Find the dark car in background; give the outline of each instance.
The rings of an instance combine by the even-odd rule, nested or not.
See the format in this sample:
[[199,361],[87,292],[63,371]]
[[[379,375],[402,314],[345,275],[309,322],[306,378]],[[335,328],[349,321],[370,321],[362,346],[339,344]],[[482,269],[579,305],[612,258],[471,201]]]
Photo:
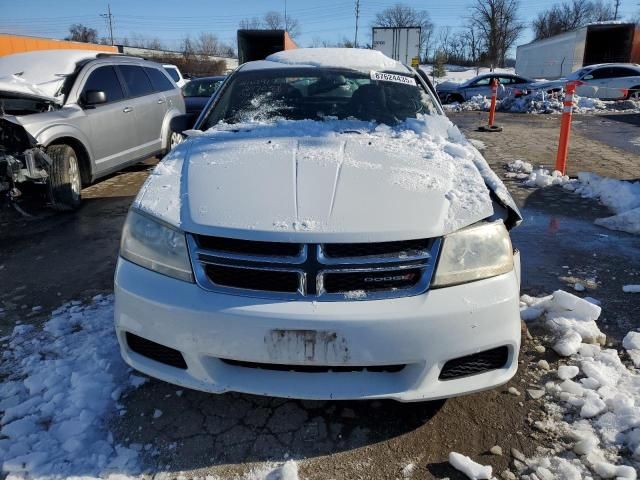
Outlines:
[[209,100],[226,78],[226,76],[212,76],[193,79],[184,86],[182,90],[185,102],[186,113],[192,117],[193,123],[195,121]]
[[516,96],[519,92],[529,89],[534,81],[517,75],[506,73],[490,73],[477,76],[462,83],[448,82],[439,83],[436,87],[437,93],[442,103],[464,102],[477,95],[481,95],[487,97],[491,95],[491,83],[494,78],[498,81],[499,85],[498,92],[498,97],[501,98],[515,92]]

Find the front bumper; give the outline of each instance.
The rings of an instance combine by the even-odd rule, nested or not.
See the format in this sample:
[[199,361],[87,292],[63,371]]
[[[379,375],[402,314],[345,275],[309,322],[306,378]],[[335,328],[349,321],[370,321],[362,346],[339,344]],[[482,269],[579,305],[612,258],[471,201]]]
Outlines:
[[[422,295],[397,299],[340,302],[278,301],[212,293],[192,284],[169,278],[120,259],[116,273],[115,298],[115,324],[123,358],[132,367],[151,376],[189,388],[216,393],[232,391],[291,398],[318,399],[364,399],[387,398],[403,401],[414,401],[438,399],[489,389],[507,382],[515,374],[520,343],[519,286],[516,270],[498,277],[453,287],[431,290]],[[501,368],[453,380],[439,380],[440,371],[448,360],[503,346],[508,348],[508,362]],[[178,369],[150,359],[131,350],[125,341],[128,332],[179,351],[186,361],[187,369]],[[346,371],[307,372],[250,368],[237,362],[267,364],[341,367],[407,365],[398,372]]]

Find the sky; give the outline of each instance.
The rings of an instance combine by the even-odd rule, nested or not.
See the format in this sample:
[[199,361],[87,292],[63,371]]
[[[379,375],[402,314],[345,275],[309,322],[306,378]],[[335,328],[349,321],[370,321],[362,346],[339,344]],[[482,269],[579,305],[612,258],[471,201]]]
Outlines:
[[[62,38],[68,34],[68,26],[73,23],[81,23],[98,30],[100,36],[107,36],[108,30],[105,19],[99,15],[105,13],[110,3],[113,22],[115,42],[124,37],[159,38],[168,47],[177,49],[182,38],[189,34],[193,37],[204,31],[215,33],[223,41],[234,44],[238,24],[243,18],[258,17],[271,10],[283,12],[287,8],[287,14],[299,21],[302,33],[295,41],[300,46],[310,46],[317,40],[338,41],[345,37],[353,40],[355,23],[355,0],[181,0],[177,1],[155,0],[0,0],[0,32],[56,38]],[[428,11],[436,28],[449,27],[454,30],[463,26],[469,14],[469,6],[473,0],[401,0],[406,4],[418,9]],[[370,41],[372,21],[376,13],[398,2],[391,0],[360,0],[360,43]],[[538,12],[554,4],[558,0],[520,0],[520,18],[529,25]],[[637,0],[622,0],[621,15],[623,19],[635,14],[640,9]],[[528,28],[517,43],[526,43],[533,38]]]

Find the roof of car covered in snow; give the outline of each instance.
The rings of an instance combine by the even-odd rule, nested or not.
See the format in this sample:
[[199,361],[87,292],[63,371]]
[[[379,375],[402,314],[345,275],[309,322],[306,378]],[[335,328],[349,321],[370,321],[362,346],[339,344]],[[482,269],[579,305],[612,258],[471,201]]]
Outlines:
[[257,70],[272,68],[303,67],[328,68],[341,68],[367,72],[372,70],[405,74],[412,73],[410,69],[401,63],[386,56],[382,52],[368,49],[342,48],[299,48],[279,52],[268,56],[265,60],[249,62],[240,67],[242,71]]

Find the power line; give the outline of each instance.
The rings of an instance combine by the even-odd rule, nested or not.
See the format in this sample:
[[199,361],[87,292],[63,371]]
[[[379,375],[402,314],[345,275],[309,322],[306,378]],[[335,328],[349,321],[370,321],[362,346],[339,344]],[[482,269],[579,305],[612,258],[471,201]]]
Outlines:
[[355,9],[355,32],[354,47],[358,49],[358,27],[360,11],[360,0],[356,0]]
[[113,16],[110,9],[110,4],[108,4],[108,13],[104,14],[100,14],[100,16],[106,19],[108,19],[108,24],[110,35],[111,45],[114,45],[113,28],[113,24],[112,22]]

